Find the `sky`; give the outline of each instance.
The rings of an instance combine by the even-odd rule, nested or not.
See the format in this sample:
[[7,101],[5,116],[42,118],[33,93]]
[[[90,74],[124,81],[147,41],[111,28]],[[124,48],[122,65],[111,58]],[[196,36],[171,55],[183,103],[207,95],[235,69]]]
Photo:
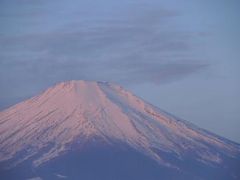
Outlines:
[[203,128],[240,143],[240,135],[239,131],[240,123],[240,83],[239,79],[240,75],[240,15],[239,10],[240,4],[239,0],[170,0],[166,1],[158,0],[123,0],[119,1],[107,0],[103,1],[97,0],[84,1],[80,0],[0,0],[0,111],[8,107],[37,94],[56,83],[74,79],[115,82],[123,86],[145,100],[181,118],[191,122]]

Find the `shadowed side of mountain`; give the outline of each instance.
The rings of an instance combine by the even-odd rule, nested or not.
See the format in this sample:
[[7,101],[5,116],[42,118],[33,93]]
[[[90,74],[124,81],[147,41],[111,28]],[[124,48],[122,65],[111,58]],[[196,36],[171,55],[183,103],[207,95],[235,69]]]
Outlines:
[[[5,180],[14,179],[30,179],[34,177],[38,177],[45,180],[64,179],[78,180],[80,178],[86,180],[94,180],[98,179],[111,180],[131,180],[135,179],[142,180],[157,180],[161,179],[165,180],[174,179],[182,180],[193,179],[231,179],[227,169],[225,170],[215,166],[210,166],[195,160],[194,157],[188,156],[188,159],[181,160],[175,155],[171,153],[163,152],[159,150],[155,150],[163,159],[173,163],[181,167],[181,169],[159,165],[158,163],[145,155],[122,143],[118,142],[110,144],[106,144],[103,142],[97,141],[100,139],[95,139],[83,145],[73,145],[72,150],[35,168],[32,167],[31,160],[25,161],[14,168],[7,171],[1,171],[1,179]],[[237,164],[235,164],[235,165],[237,169]]]
[[[13,168],[6,170],[0,170],[1,179],[29,179],[34,177],[38,177],[49,180],[62,178],[66,178],[76,180],[80,178],[86,180],[94,180],[99,179],[110,180],[114,179],[118,180],[146,179],[153,180],[165,177],[169,177],[180,176],[180,172],[170,169],[160,166],[157,162],[130,147],[121,143],[107,144],[94,140],[94,142],[87,142],[86,145],[74,145],[73,150],[66,153],[39,166],[40,167],[33,168],[31,159],[27,160]],[[10,162],[5,162],[0,164],[0,168],[12,163]]]

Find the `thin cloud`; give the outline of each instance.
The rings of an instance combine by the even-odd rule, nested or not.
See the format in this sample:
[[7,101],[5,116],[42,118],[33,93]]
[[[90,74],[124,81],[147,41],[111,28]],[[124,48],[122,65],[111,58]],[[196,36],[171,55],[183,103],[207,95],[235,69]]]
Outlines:
[[[148,82],[161,83],[169,82],[183,78],[189,75],[207,67],[207,64],[196,59],[192,56],[193,42],[197,32],[186,32],[176,29],[171,28],[174,24],[174,20],[182,15],[176,11],[166,10],[162,8],[158,9],[141,6],[139,9],[130,9],[124,11],[124,13],[120,11],[118,16],[110,16],[113,12],[108,12],[107,15],[103,12],[89,17],[85,16],[83,18],[84,11],[64,11],[61,17],[65,15],[67,19],[56,19],[57,15],[44,9],[38,8],[37,13],[33,17],[25,14],[35,13],[27,7],[28,12],[20,11],[15,14],[4,13],[4,18],[9,19],[16,17],[18,23],[22,22],[26,23],[27,27],[22,29],[21,33],[16,34],[14,29],[5,30],[0,36],[0,73],[1,95],[0,100],[4,98],[4,103],[8,97],[19,97],[25,97],[56,82],[71,79],[84,79],[108,81],[112,81],[123,84]],[[43,17],[49,18],[47,24],[38,24],[34,21],[41,20]],[[31,4],[36,8],[39,4]],[[45,30],[44,25],[49,25]],[[14,23],[14,21],[4,23]],[[32,5],[28,3],[28,7]]]

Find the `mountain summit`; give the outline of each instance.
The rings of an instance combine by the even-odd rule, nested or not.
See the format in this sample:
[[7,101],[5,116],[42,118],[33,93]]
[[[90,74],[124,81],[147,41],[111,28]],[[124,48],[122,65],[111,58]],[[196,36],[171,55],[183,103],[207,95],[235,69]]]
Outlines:
[[0,177],[8,179],[25,179],[29,178],[52,179],[65,178],[76,179],[146,179],[240,179],[239,169],[240,161],[240,145],[220,137],[177,118],[144,101],[116,84],[104,82],[76,81],[70,81],[58,84],[39,95],[9,108],[0,113]]

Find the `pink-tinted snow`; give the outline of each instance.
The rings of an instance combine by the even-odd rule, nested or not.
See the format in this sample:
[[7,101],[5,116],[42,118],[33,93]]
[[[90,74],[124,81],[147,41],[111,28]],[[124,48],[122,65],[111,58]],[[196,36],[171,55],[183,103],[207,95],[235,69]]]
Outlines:
[[109,144],[111,140],[125,143],[151,157],[160,163],[167,165],[152,149],[156,148],[164,151],[176,153],[180,157],[190,151],[194,152],[199,158],[200,161],[207,162],[221,163],[221,159],[217,154],[212,151],[212,147],[222,150],[226,155],[233,156],[239,152],[239,148],[229,142],[229,144],[219,137],[206,132],[184,121],[178,120],[132,94],[116,84],[101,82],[77,81],[70,81],[58,84],[50,88],[41,94],[1,112],[0,113],[0,161],[2,161],[10,159],[23,149],[27,151],[23,158],[19,159],[15,164],[25,160],[37,154],[39,150],[52,144],[44,154],[34,160],[35,166],[43,163],[69,150],[71,143],[77,139],[79,141],[96,137],[100,137]]

